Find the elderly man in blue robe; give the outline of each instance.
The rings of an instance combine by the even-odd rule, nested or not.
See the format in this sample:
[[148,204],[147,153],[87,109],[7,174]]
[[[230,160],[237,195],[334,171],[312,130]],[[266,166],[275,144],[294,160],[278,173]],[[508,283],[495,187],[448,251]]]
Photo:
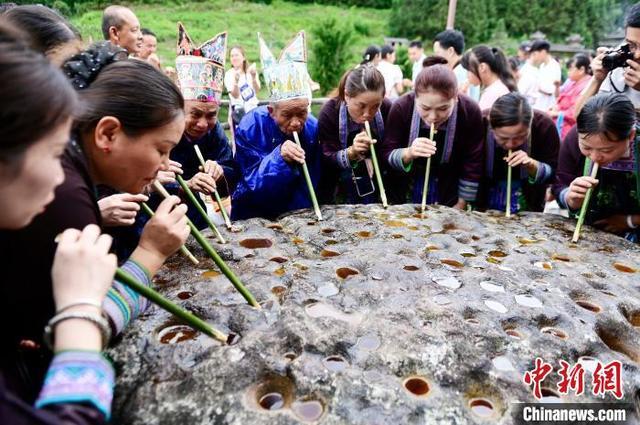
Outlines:
[[[283,51],[277,62],[263,40],[259,35],[260,50],[264,76],[270,91],[270,105],[255,108],[243,117],[235,132],[236,148],[236,160],[241,170],[241,177],[232,198],[232,219],[244,219],[255,217],[274,219],[285,212],[311,207],[312,203],[301,165],[307,163],[313,186],[317,187],[320,170],[320,153],[317,137],[317,119],[308,113],[310,104],[304,32],[300,32]],[[300,145],[295,142],[294,133],[298,134]]]

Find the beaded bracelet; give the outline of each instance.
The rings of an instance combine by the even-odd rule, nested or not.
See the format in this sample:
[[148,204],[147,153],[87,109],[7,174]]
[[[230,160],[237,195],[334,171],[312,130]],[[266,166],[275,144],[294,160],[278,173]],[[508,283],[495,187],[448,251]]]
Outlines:
[[111,336],[111,331],[108,322],[103,316],[89,313],[75,312],[68,312],[64,313],[59,313],[52,318],[45,327],[43,339],[46,345],[51,349],[53,348],[53,332],[56,325],[63,321],[73,319],[80,319],[88,321],[92,323],[98,327],[102,336],[102,341],[103,349],[108,343]]

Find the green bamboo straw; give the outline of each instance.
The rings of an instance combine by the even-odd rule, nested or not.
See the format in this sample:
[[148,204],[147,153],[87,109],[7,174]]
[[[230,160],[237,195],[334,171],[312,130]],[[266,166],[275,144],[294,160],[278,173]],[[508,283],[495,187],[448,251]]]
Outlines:
[[123,270],[118,268],[115,274],[115,279],[126,285],[139,294],[180,319],[190,326],[208,335],[225,343],[227,343],[229,336],[216,329],[212,326],[188,311],[179,306],[163,296],[151,288],[139,282],[133,277]]
[[[374,170],[376,176],[376,180],[379,188],[382,204],[384,208],[387,208],[388,206],[386,194],[383,184],[382,178],[379,167],[374,144],[372,143],[370,146],[371,153]],[[365,127],[367,135],[370,139],[372,138],[370,126],[368,121],[365,121]]]
[[[261,307],[250,292],[244,286],[240,280],[226,264],[222,258],[217,253],[191,221],[187,217],[187,222],[190,228],[191,233],[205,251],[213,260],[222,272],[247,301],[251,305],[261,310]],[[154,184],[155,189],[167,199],[170,195],[166,190],[159,182],[155,181]]]
[[227,243],[215,225],[211,220],[206,212],[197,200],[194,194],[187,185],[183,178],[179,175],[176,175],[176,179],[186,194],[190,201],[197,209],[201,215],[205,220],[211,230],[213,231],[220,243],[224,244]]
[[[511,214],[511,195],[512,173],[512,168],[509,164],[508,166],[507,175],[507,179],[506,202],[506,207],[505,216],[510,218]],[[510,157],[512,153],[512,149],[508,149],[508,158]]]
[[[426,208],[426,203],[428,191],[430,173],[431,161],[431,157],[428,156],[425,171],[425,176],[423,186],[423,192],[421,206],[421,212],[424,213]],[[430,130],[430,140],[433,141],[435,132],[435,126],[432,122]]]
[[[310,195],[314,210],[318,220],[322,220],[322,215],[318,203],[315,192],[313,187],[308,169],[306,162],[303,162],[302,165],[303,172]],[[302,148],[299,138],[298,133],[294,130],[293,134],[296,144]]]
[[[227,212],[223,204],[220,196],[217,190],[218,189],[214,189],[213,194],[222,214],[225,224],[229,230],[231,227],[231,222]],[[205,161],[200,149],[198,145],[194,145],[194,149],[204,171],[205,165]]]
[[[194,264],[198,266],[199,262],[191,252],[187,249],[185,245],[180,246],[180,251]],[[147,204],[143,202],[141,205],[144,212],[151,217],[155,216],[153,211]]]
[[[585,218],[588,206],[592,193],[593,188],[589,188],[586,193],[585,198],[582,205],[573,236],[572,241],[573,243],[577,243],[579,239],[580,235],[580,231]],[[599,167],[598,163],[594,163],[590,175],[591,178],[595,178]],[[586,161],[589,166],[591,162],[587,157]]]

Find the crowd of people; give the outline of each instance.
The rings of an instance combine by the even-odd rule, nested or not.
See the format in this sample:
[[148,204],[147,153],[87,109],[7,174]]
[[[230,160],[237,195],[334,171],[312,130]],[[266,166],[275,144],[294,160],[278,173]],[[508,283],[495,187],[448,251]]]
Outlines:
[[[4,276],[0,291],[0,316],[5,324],[0,355],[0,423],[15,424],[100,424],[109,421],[115,371],[101,353],[104,346],[148,307],[148,302],[113,277],[117,265],[148,286],[163,263],[183,245],[189,234],[188,217],[199,229],[207,226],[176,180],[181,176],[189,189],[206,197],[215,192],[230,197],[231,217],[276,219],[280,214],[312,206],[313,191],[321,204],[367,204],[380,202],[382,182],[390,204],[415,203],[439,204],[464,210],[506,209],[509,197],[511,211],[542,211],[550,198],[574,215],[582,206],[589,188],[595,192],[587,209],[586,222],[638,243],[640,232],[640,145],[636,133],[637,111],[640,106],[640,2],[630,8],[626,22],[627,55],[612,61],[611,53],[600,50],[594,58],[581,53],[568,62],[568,78],[562,85],[559,66],[545,40],[521,46],[522,62],[505,56],[500,48],[481,45],[465,50],[463,34],[450,29],[433,37],[433,56],[426,56],[420,41],[409,44],[412,78],[403,78],[391,46],[369,46],[361,63],[348,70],[316,119],[309,111],[313,82],[308,75],[305,33],[300,31],[276,57],[259,35],[261,70],[248,63],[243,48],[235,45],[227,52],[227,32],[221,32],[198,46],[179,23],[174,79],[162,72],[154,32],[143,28],[132,9],[110,5],[103,13],[103,41],[86,46],[80,33],[60,14],[44,6],[3,4],[0,10],[0,262]],[[231,142],[218,119],[223,92],[229,95]],[[160,182],[174,195],[165,199],[153,191],[153,182]],[[269,91],[269,104],[260,106],[261,77]],[[147,202],[156,212],[151,218],[141,213],[140,202]],[[589,175],[595,164],[600,168],[596,178]],[[203,165],[194,151],[196,146],[203,155]],[[507,184],[508,169],[516,176]],[[232,67],[224,72],[228,55]]]

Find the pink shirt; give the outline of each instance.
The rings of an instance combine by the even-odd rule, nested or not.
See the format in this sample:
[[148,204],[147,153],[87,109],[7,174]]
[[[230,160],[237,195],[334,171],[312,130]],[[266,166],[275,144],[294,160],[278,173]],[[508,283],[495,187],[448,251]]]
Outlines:
[[498,79],[488,86],[482,91],[479,101],[479,105],[481,110],[489,109],[498,98],[510,92],[507,86],[499,79]]

